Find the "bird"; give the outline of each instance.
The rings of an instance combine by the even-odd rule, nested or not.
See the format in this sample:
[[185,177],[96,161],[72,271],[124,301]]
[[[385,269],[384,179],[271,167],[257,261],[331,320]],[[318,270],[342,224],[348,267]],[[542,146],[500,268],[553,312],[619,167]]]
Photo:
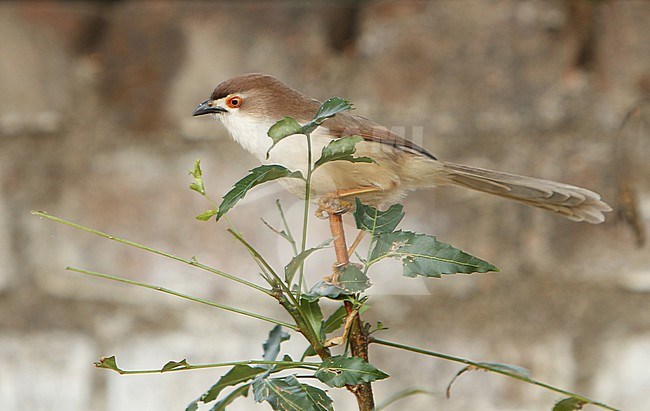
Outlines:
[[[605,221],[604,213],[613,210],[598,193],[584,188],[559,182],[470,166],[440,160],[426,150],[384,126],[364,117],[346,112],[341,112],[321,123],[311,134],[312,161],[317,161],[323,148],[336,139],[348,136],[360,136],[364,140],[357,142],[355,155],[369,157],[374,161],[370,163],[335,161],[326,163],[316,169],[312,174],[310,198],[314,199],[334,193],[342,198],[359,198],[363,203],[380,208],[401,202],[410,191],[434,188],[438,186],[456,186],[494,195],[555,213],[573,221],[597,224]],[[303,124],[313,119],[322,103],[303,94],[270,75],[259,73],[247,73],[226,80],[217,85],[209,97],[194,109],[193,116],[211,115],[221,122],[234,140],[263,164],[276,164],[305,175],[308,167],[308,144],[305,135],[296,134],[283,139],[274,146],[267,132],[276,122],[288,116]],[[291,192],[301,197],[305,197],[305,183],[302,179],[285,178],[277,180]]]

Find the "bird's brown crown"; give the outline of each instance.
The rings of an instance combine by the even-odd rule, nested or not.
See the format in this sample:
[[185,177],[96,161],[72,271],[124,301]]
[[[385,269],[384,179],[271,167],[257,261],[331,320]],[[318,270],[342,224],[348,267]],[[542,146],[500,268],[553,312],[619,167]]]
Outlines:
[[287,115],[300,120],[309,120],[316,112],[320,104],[317,100],[312,99],[293,89],[270,75],[255,73],[249,73],[232,78],[221,83],[215,88],[211,95],[211,100],[217,100],[232,95],[240,95],[244,98],[241,109],[251,115],[279,119]]

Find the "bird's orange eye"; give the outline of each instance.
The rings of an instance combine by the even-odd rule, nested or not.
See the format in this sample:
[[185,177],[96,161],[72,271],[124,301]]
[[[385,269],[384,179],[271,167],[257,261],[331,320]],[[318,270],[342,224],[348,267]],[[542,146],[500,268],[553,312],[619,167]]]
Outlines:
[[227,97],[226,103],[228,107],[232,108],[236,108],[240,107],[243,101],[243,99],[241,97],[237,96],[233,96],[228,98]]

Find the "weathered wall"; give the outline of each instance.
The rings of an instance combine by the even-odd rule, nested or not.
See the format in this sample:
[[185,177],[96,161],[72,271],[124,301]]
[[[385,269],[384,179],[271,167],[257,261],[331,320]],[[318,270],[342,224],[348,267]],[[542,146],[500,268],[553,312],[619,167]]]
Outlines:
[[[256,281],[256,267],[227,235],[222,224],[205,224],[192,219],[208,205],[187,188],[194,159],[202,158],[209,191],[217,198],[255,162],[226,137],[224,129],[207,119],[191,117],[191,111],[222,80],[243,72],[265,71],[316,97],[344,96],[355,102],[357,112],[402,130],[443,159],[566,181],[598,190],[615,207],[619,176],[623,176],[637,195],[640,228],[650,226],[648,128],[627,128],[614,155],[616,131],[627,111],[650,86],[650,2],[642,1],[513,1],[211,2],[0,3],[0,338],[0,410],[180,410],[218,377],[215,371],[143,377],[123,377],[91,368],[94,359],[114,353],[125,368],[148,368],[185,357],[195,363],[258,357],[269,326],[147,291],[87,278],[63,270],[71,265],[155,283],[236,306],[281,316],[276,304],[238,286],[175,263],[31,216],[29,210],[40,209],[105,231],[207,263]],[[612,213],[604,225],[578,224],[500,200],[448,188],[432,193],[416,193],[406,201],[406,227],[428,232],[499,265],[501,273],[425,281],[395,278],[390,270],[375,274],[369,321],[381,320],[391,328],[383,337],[483,361],[514,363],[529,368],[538,379],[584,393],[628,410],[650,408],[650,278],[648,246],[637,246],[631,228]],[[375,386],[379,400],[404,387],[420,387],[438,394],[405,399],[400,407],[411,410],[548,409],[558,395],[483,372],[464,376],[455,386],[452,400],[444,400],[444,388],[459,366],[374,347],[371,360],[393,377]],[[232,221],[279,266],[290,251],[258,222],[258,217],[277,223],[273,200],[280,196],[297,224],[300,205],[274,185],[251,194],[232,214]],[[331,262],[323,254],[313,266],[313,281]],[[310,243],[318,243],[328,234],[316,220]],[[350,395],[335,393],[340,410],[353,409]],[[295,336],[286,347],[300,353],[302,346]],[[648,108],[633,119],[632,126],[641,125]],[[252,409],[251,402],[239,401],[237,409]]]

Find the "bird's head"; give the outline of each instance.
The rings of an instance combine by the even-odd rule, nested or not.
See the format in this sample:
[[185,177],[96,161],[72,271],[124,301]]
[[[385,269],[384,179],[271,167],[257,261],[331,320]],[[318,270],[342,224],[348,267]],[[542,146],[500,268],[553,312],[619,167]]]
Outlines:
[[310,119],[319,107],[318,102],[294,90],[270,75],[255,73],[238,76],[220,83],[211,94],[210,98],[198,105],[193,112],[193,116],[211,114],[222,120],[226,117],[241,117],[266,122],[279,120],[285,116],[290,116],[300,120]]

